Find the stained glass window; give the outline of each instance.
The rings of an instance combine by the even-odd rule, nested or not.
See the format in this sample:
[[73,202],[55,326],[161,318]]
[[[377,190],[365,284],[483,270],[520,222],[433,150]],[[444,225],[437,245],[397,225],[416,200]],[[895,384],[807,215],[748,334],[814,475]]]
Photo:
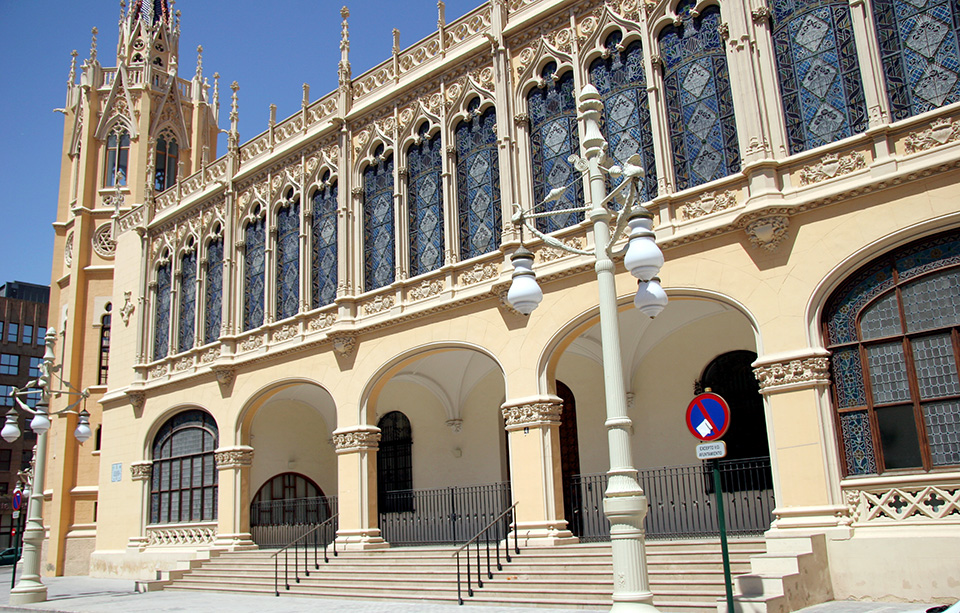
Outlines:
[[415,276],[432,271],[443,265],[444,257],[444,230],[442,184],[442,150],[440,134],[436,134],[432,139],[427,136],[428,125],[424,124],[420,130],[420,143],[411,146],[408,151],[408,188],[410,276]]
[[171,297],[171,265],[169,261],[158,267],[155,300],[154,338],[153,357],[154,361],[167,356],[169,348]]
[[660,35],[660,46],[663,59],[665,96],[677,189],[687,189],[731,174],[740,170],[740,154],[724,45],[718,28],[721,21],[719,6],[709,5],[696,17],[692,16],[694,0],[682,0],[677,7],[677,15],[683,20],[680,26],[669,25]]
[[394,194],[393,170],[394,164],[392,155],[382,159],[382,153],[364,170],[364,251],[365,291],[370,291],[392,284],[395,279],[395,246],[393,198]]
[[197,258],[196,249],[182,256],[181,263],[181,276],[179,297],[180,301],[178,340],[178,350],[182,352],[193,348],[195,339],[196,291],[197,269]]
[[[584,199],[581,177],[568,159],[571,155],[580,154],[573,72],[568,71],[562,75],[555,75],[557,64],[552,62],[545,66],[542,72],[544,87],[532,89],[527,98],[530,124],[533,176],[534,202],[540,204],[554,188],[569,187],[559,199],[546,203],[540,210],[559,210],[582,207]],[[537,228],[544,232],[550,232],[579,223],[583,216],[579,211],[536,219]]]
[[155,161],[155,184],[154,188],[158,192],[162,191],[176,184],[179,156],[179,151],[177,141],[168,135],[161,135],[157,140],[156,144]]
[[218,428],[212,416],[202,410],[188,410],[175,415],[162,426],[154,439],[152,461],[150,515],[150,524],[160,524],[211,521],[217,519],[217,501],[218,477],[214,452],[218,445]]
[[106,170],[105,183],[107,187],[122,186],[127,185],[127,170],[129,153],[130,137],[126,130],[116,128],[108,135],[106,154]]
[[246,225],[245,236],[244,309],[244,330],[249,330],[260,326],[264,323],[265,253],[265,221],[262,217]]
[[960,293],[960,233],[952,232],[925,239],[888,254],[858,270],[835,292],[826,305],[823,326],[831,356],[834,397],[847,475],[877,474],[893,469],[927,469],[960,465],[960,360],[957,349],[960,345]]
[[332,303],[336,297],[338,278],[338,225],[337,211],[338,190],[337,183],[329,183],[329,176],[324,179],[324,185],[313,194],[312,239],[312,265],[313,271],[312,308],[317,308]]
[[873,0],[872,4],[887,92],[893,120],[898,120],[949,104],[960,101],[960,49],[957,44],[960,33],[960,7],[955,0]]
[[631,42],[623,51],[617,51],[623,37],[619,31],[610,35],[604,43],[610,55],[605,59],[599,58],[591,64],[589,72],[590,81],[597,87],[604,105],[603,120],[603,131],[608,141],[610,155],[618,164],[624,164],[633,154],[640,154],[645,173],[641,197],[645,201],[657,196],[657,175],[648,99],[646,89],[646,77],[643,65],[643,53],[640,41]]
[[277,215],[277,272],[276,279],[277,319],[283,319],[295,315],[299,310],[299,267],[300,245],[299,240],[300,218],[300,204],[298,198],[280,208]]
[[865,131],[868,120],[848,2],[844,0],[772,0],[773,40],[781,95],[783,103],[790,153],[797,153]]
[[470,114],[467,119],[459,124],[456,129],[458,203],[460,219],[460,259],[463,260],[499,249],[502,230],[498,154],[495,128],[496,124],[496,111],[491,107],[476,117],[481,100],[475,98],[468,107]]
[[223,238],[219,237],[209,242],[207,249],[206,267],[205,271],[206,283],[204,323],[204,343],[211,343],[218,340],[221,332],[223,263],[224,256],[223,249]]
[[107,303],[104,307],[105,314],[101,318],[100,341],[98,367],[98,385],[107,385],[108,379],[109,357],[112,318],[111,314],[112,308],[112,303]]

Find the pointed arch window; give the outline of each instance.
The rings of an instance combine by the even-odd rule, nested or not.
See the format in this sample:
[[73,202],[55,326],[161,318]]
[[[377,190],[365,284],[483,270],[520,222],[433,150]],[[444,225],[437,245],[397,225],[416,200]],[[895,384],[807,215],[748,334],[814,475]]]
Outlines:
[[171,264],[169,260],[157,268],[155,302],[154,339],[153,359],[158,360],[167,356],[169,348],[171,296]]
[[195,339],[196,292],[197,284],[197,251],[193,249],[181,257],[181,272],[179,298],[178,352],[182,352],[193,348]]
[[[597,87],[603,102],[603,130],[608,142],[610,155],[618,164],[624,164],[633,154],[639,154],[646,173],[641,198],[645,201],[657,196],[657,173],[643,59],[643,52],[640,41],[635,41],[622,49],[623,34],[618,31],[608,36],[604,45],[608,53],[607,58],[599,58],[591,64],[589,72],[590,81]],[[618,178],[614,184],[620,184]]]
[[211,521],[217,519],[217,500],[218,480],[214,452],[218,445],[218,428],[212,416],[201,410],[188,410],[174,416],[162,426],[154,439],[152,461],[150,513],[150,524],[160,524]]
[[223,238],[220,236],[210,241],[207,247],[207,252],[205,274],[206,286],[205,295],[204,342],[209,343],[216,342],[219,338],[221,330],[223,265],[224,259]]
[[279,208],[277,215],[277,246],[276,279],[277,319],[284,319],[299,313],[299,270],[300,248],[299,236],[300,224],[300,204],[299,197],[293,199],[290,192],[287,202]]
[[[573,72],[568,71],[562,75],[555,75],[558,68],[556,63],[550,62],[543,68],[542,75],[544,84],[543,88],[535,88],[527,95],[530,123],[533,177],[534,203],[541,203],[554,188],[569,187],[559,199],[546,204],[542,210],[561,210],[584,206],[584,197],[580,176],[568,159],[570,155],[579,154],[580,145],[578,134]],[[579,223],[582,217],[579,211],[536,219],[537,227],[544,232],[550,232]]]
[[261,217],[247,224],[245,231],[244,244],[245,248],[244,293],[244,331],[249,330],[262,326],[264,319],[265,259],[265,219]]
[[499,249],[502,232],[498,153],[496,135],[496,111],[492,106],[479,114],[480,98],[474,98],[468,106],[468,118],[460,123],[456,129],[458,207],[460,219],[460,259],[464,260]]
[[413,511],[412,486],[412,431],[410,421],[402,412],[392,411],[383,416],[377,423],[382,432],[377,455],[378,509],[380,513]]
[[671,144],[677,188],[682,190],[724,177],[740,170],[740,155],[731,90],[724,46],[719,30],[721,10],[715,4],[707,7],[696,17],[692,17],[695,0],[682,0],[677,7],[677,14],[682,21],[680,26],[669,25],[660,35],[660,47],[663,58],[665,95]]
[[427,134],[429,126],[424,122],[419,131],[420,142],[410,147],[407,154],[408,170],[408,190],[410,269],[410,276],[421,275],[441,267],[444,262],[444,230],[442,184],[442,150],[440,133],[431,138]]
[[866,131],[868,120],[849,6],[847,0],[776,0],[772,3],[773,19],[773,39],[781,97],[783,102],[787,135],[791,155]]
[[112,303],[108,302],[104,307],[105,314],[101,318],[98,369],[98,385],[107,385],[108,381],[109,352],[110,344],[112,316]]
[[163,134],[156,140],[155,161],[155,182],[154,189],[158,192],[162,191],[174,185],[177,180],[177,176],[179,157],[179,148],[176,139],[168,134]]
[[332,303],[336,297],[338,277],[338,254],[337,250],[338,224],[337,210],[338,190],[337,183],[330,180],[330,173],[327,171],[322,181],[322,187],[313,193],[312,240],[312,267],[313,271],[312,308],[317,308]]
[[106,160],[106,172],[105,183],[107,187],[126,186],[127,182],[127,174],[130,140],[129,134],[125,129],[117,127],[112,130],[107,139]]
[[385,157],[383,147],[379,146],[375,154],[375,159],[364,171],[364,273],[364,291],[370,291],[392,284],[395,279],[395,245],[393,197],[394,193],[393,158],[389,155]]

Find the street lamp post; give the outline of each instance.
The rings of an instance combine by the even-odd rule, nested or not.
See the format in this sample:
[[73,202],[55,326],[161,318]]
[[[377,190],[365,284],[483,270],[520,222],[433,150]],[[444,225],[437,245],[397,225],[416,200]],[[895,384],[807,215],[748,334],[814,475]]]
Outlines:
[[[14,442],[20,435],[17,410],[32,416],[30,427],[38,435],[34,455],[34,469],[27,511],[27,520],[23,535],[23,572],[17,585],[10,591],[9,602],[12,606],[47,601],[47,587],[42,583],[40,575],[41,559],[41,548],[44,537],[42,514],[43,494],[45,486],[45,467],[47,444],[47,432],[50,426],[50,416],[69,413],[80,415],[74,435],[81,444],[90,438],[89,414],[84,408],[78,413],[72,410],[89,396],[88,390],[78,391],[57,375],[57,383],[66,389],[51,389],[54,375],[60,367],[54,365],[56,334],[51,327],[45,337],[45,354],[40,366],[40,376],[22,388],[16,389],[11,393],[17,406],[8,412],[0,436],[8,442]],[[51,394],[58,395],[79,396],[77,400],[62,410],[49,413],[49,401]],[[22,399],[40,394],[35,408],[30,408]]]
[[[599,126],[603,106],[596,87],[587,84],[581,91],[578,110],[584,126],[583,157],[571,156],[576,169],[588,177],[591,203],[583,208],[593,225],[595,266],[598,282],[600,321],[610,466],[603,508],[610,522],[614,581],[612,613],[645,613],[658,611],[653,605],[646,565],[643,521],[649,507],[633,464],[630,442],[632,423],[628,416],[621,360],[614,257],[623,254],[625,266],[640,280],[634,306],[650,317],[660,314],[668,301],[656,275],[665,261],[652,233],[652,214],[639,203],[643,173],[638,156],[632,156],[622,167],[611,165],[605,155],[607,145]],[[529,315],[543,297],[532,269],[533,255],[522,246],[512,257],[515,271],[507,299],[517,310]],[[514,223],[521,229],[526,228],[552,246],[569,252],[588,255],[589,251],[571,247],[539,231],[529,220],[554,214],[568,214],[572,209],[552,211],[524,211],[515,204]],[[607,195],[605,174],[622,178],[622,182]],[[629,229],[627,247],[615,253],[612,247]],[[557,200],[567,187],[552,190],[545,201]],[[623,208],[615,215],[608,206],[617,199]]]

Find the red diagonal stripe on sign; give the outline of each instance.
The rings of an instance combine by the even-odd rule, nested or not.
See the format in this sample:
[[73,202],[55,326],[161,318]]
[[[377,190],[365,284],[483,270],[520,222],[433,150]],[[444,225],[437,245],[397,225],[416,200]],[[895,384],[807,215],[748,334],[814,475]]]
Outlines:
[[699,399],[696,404],[701,411],[705,420],[706,420],[712,429],[713,433],[719,433],[720,431],[716,426],[710,417],[707,411]]

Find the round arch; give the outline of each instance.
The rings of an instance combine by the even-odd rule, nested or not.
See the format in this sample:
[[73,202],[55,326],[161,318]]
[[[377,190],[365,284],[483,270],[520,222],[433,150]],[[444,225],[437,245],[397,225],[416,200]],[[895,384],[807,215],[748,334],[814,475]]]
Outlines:
[[319,411],[332,432],[336,428],[337,420],[336,404],[332,395],[327,388],[317,381],[306,378],[289,378],[275,381],[262,387],[251,395],[244,404],[237,417],[234,427],[234,431],[238,444],[249,444],[250,427],[257,412],[272,399],[274,399],[280,394],[298,386],[309,386],[317,388],[323,392],[322,400],[328,401],[317,405],[310,403],[306,403]]

